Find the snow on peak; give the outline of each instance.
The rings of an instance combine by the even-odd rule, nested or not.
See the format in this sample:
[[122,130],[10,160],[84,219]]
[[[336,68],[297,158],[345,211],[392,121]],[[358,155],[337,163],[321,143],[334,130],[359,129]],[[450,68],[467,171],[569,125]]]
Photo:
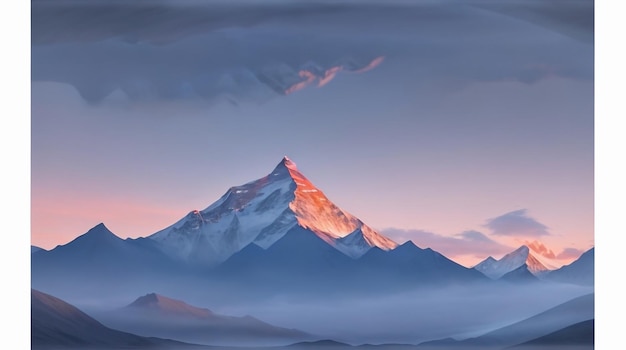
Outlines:
[[476,269],[492,279],[497,279],[525,264],[530,272],[536,275],[543,273],[549,270],[541,261],[531,254],[528,246],[523,245],[512,252],[507,254],[499,260],[489,257],[474,267]]
[[297,168],[296,163],[286,156],[284,156],[280,164],[283,165],[289,169],[296,170],[297,170]]
[[[339,208],[302,174],[291,159],[284,157],[271,173],[264,177],[239,186],[232,187],[217,201],[202,211],[193,211],[173,225],[150,236],[159,243],[165,252],[182,260],[211,265],[221,262],[250,243],[254,243],[266,249],[281,238],[292,228],[297,225],[312,231],[325,241],[351,257],[358,257],[374,246],[387,250],[395,248],[397,244],[367,226],[357,218]],[[338,240],[353,233],[360,237],[351,244],[347,244],[348,240]]]

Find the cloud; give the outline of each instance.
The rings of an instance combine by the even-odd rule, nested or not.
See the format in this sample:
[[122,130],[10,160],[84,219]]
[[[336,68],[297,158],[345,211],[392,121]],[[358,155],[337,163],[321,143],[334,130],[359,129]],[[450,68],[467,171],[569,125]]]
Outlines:
[[555,259],[556,257],[555,253],[550,249],[546,247],[543,243],[540,242],[535,240],[531,242],[526,240],[525,245],[526,245],[534,252],[541,255],[542,256],[551,259]]
[[467,231],[451,236],[445,236],[422,230],[407,230],[392,228],[380,231],[385,235],[393,239],[398,242],[412,241],[421,248],[430,248],[452,258],[459,256],[468,255],[480,258],[483,258],[489,255],[497,255],[507,253],[513,250],[513,248],[502,244],[489,238],[484,234],[478,231]]
[[303,66],[297,71],[287,66],[279,67],[271,67],[265,71],[258,74],[259,80],[267,85],[279,94],[286,95],[290,94],[314,84],[321,88],[335,78],[338,73],[343,72],[360,73],[368,71],[376,67],[384,60],[384,56],[380,56],[375,58],[366,64],[358,63],[353,60],[343,62],[339,62],[329,67],[325,68],[313,63],[309,63]]
[[549,235],[548,227],[526,215],[527,209],[519,209],[488,220],[485,226],[491,230],[493,235],[508,236],[537,237]]
[[553,76],[593,80],[593,46],[585,46],[530,23],[524,23],[497,12],[451,4],[401,6],[377,3],[335,2],[292,2],[276,1],[271,4],[215,2],[201,6],[143,3],[130,5],[94,1],[81,5],[72,2],[71,12],[65,5],[33,2],[31,72],[32,80],[68,83],[75,87],[86,101],[97,104],[118,90],[130,100],[171,99],[216,99],[227,98],[235,103],[248,101],[259,103],[295,92],[309,86],[325,86],[344,72],[365,73],[380,64],[385,56],[384,68],[395,64],[402,75],[399,81],[430,86],[433,81],[453,81],[460,86],[477,81],[517,81],[529,84]]
[[563,260],[567,260],[576,259],[580,257],[584,252],[584,251],[574,248],[565,248],[563,251],[556,256],[556,259]]

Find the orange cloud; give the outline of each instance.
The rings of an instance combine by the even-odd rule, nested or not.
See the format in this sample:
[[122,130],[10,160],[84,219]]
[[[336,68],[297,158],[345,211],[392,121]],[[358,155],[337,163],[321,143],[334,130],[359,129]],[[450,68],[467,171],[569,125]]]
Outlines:
[[298,75],[305,80],[303,80],[299,82],[294,84],[285,90],[285,94],[290,94],[296,91],[303,89],[314,82],[317,78],[312,72],[305,70],[301,70],[298,74]]
[[544,257],[551,259],[555,259],[556,257],[555,253],[550,249],[546,247],[543,243],[540,242],[535,240],[536,241],[528,242],[530,241],[525,241],[525,245],[526,245],[534,252]]
[[[382,63],[384,59],[384,56],[379,56],[364,66],[359,68],[354,68],[355,63],[345,64],[341,64],[325,69],[322,73],[321,68],[304,68],[298,71],[297,77],[288,74],[288,80],[292,81],[296,80],[298,81],[285,88],[282,92],[286,95],[303,89],[317,81],[317,87],[321,87],[324,86],[334,79],[339,72],[345,71],[353,73],[362,73],[373,69]],[[263,76],[264,79],[271,81],[272,86],[276,85],[280,86],[281,82],[267,76]]]
[[379,65],[383,62],[385,57],[383,56],[381,56],[376,58],[372,61],[366,66],[357,70],[352,71],[355,73],[362,73],[373,69]]
[[326,70],[324,76],[320,78],[318,85],[318,87],[321,87],[325,85],[329,82],[335,77],[337,73],[341,71],[344,68],[341,66],[337,66],[333,67],[329,68],[331,69]]

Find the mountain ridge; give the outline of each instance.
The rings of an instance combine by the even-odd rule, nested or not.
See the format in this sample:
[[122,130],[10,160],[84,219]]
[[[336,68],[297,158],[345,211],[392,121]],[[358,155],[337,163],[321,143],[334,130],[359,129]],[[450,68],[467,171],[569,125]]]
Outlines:
[[[266,249],[284,236],[291,228],[298,226],[308,229],[334,248],[353,258],[357,258],[373,247],[389,250],[397,247],[397,243],[370,228],[359,219],[335,205],[299,171],[295,163],[285,156],[269,175],[240,186],[231,187],[221,198],[203,210],[194,210],[174,224],[147,237],[159,243],[167,254],[182,260],[208,265],[217,265],[252,242]],[[351,240],[345,238],[352,235],[360,239]]]
[[479,271],[491,279],[498,279],[515,270],[525,265],[527,270],[535,276],[539,276],[550,271],[540,260],[531,253],[531,249],[527,245],[523,245],[499,259],[496,259],[490,256],[485,259],[472,268]]

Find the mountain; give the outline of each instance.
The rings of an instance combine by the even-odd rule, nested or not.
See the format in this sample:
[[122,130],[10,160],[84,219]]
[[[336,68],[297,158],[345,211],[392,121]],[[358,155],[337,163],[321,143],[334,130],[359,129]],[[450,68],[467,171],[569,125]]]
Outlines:
[[234,276],[238,279],[247,276],[252,277],[257,276],[261,281],[272,276],[263,276],[268,273],[281,278],[292,276],[300,276],[311,279],[319,275],[326,275],[351,264],[354,260],[337,250],[313,231],[299,226],[294,226],[270,247],[264,249],[253,243],[238,252],[216,269],[221,273]]
[[237,296],[246,300],[261,298],[270,298],[274,295],[284,294],[316,297],[349,290],[360,293],[359,285],[352,276],[356,266],[356,261],[333,247],[310,230],[301,227],[295,226],[269,248],[264,249],[252,243],[233,255],[226,261],[214,269],[209,275],[218,284],[231,286],[230,297]]
[[35,246],[31,245],[31,254],[41,251],[45,251],[44,249],[37,246]]
[[[585,349],[593,349],[595,332],[594,327],[594,319],[580,322],[551,333],[543,336],[523,343],[513,347],[513,349],[522,349],[526,348],[531,349],[536,349],[541,346],[556,350],[558,349],[557,346],[575,346],[574,349],[582,350]],[[588,346],[583,348],[584,345]]]
[[465,267],[428,248],[423,250],[410,241],[387,252],[375,246],[358,259],[352,259],[334,248],[310,231],[300,227],[295,227],[276,243],[265,250],[253,244],[236,253],[214,271],[215,279],[236,287],[232,293],[253,293],[245,298],[283,294],[295,294],[301,296],[340,295],[349,291],[353,296],[396,292],[410,288],[449,284],[464,284],[486,282],[492,281],[479,272]]
[[300,172],[292,161],[285,157],[269,175],[243,185],[230,188],[219,200],[203,210],[193,211],[173,225],[149,236],[135,239],[123,239],[115,235],[102,223],[72,241],[51,250],[32,254],[32,285],[80,305],[85,305],[95,298],[104,304],[120,302],[149,289],[172,295],[182,295],[193,300],[200,296],[233,303],[239,298],[259,300],[276,294],[295,295],[351,292],[357,294],[369,294],[437,284],[452,284],[489,281],[481,272],[461,266],[432,249],[421,249],[411,242],[399,246],[334,204]]
[[[410,240],[395,249],[388,251],[376,248],[371,249],[357,261],[358,273],[368,280],[374,278],[380,281],[386,281],[395,284],[416,285],[436,283],[460,283],[489,281],[486,277],[479,272],[461,265],[449,259],[443,255],[429,248],[422,249]],[[369,288],[376,288],[374,285]]]
[[549,270],[540,260],[530,253],[529,247],[523,244],[522,246],[498,260],[497,260],[490,256],[472,268],[481,272],[488,277],[493,279],[497,279],[525,264],[528,270],[534,275],[541,275],[549,271]]
[[141,335],[172,339],[197,344],[238,346],[261,345],[284,345],[296,342],[315,339],[312,336],[300,330],[277,327],[250,316],[236,317],[217,314],[208,309],[192,306],[180,300],[173,299],[154,293],[150,293],[138,298],[126,307],[108,312],[102,312],[97,315],[103,323],[119,329]]
[[492,331],[478,337],[457,341],[446,339],[430,342],[426,345],[442,345],[459,347],[466,347],[487,348],[492,347],[501,348],[523,343],[549,334],[580,322],[586,321],[594,318],[594,294],[588,294],[573,299],[549,309],[534,316]]
[[[172,283],[178,279],[183,278],[187,272],[181,269],[177,263],[164,254],[154,241],[145,238],[131,239],[121,239],[110,231],[102,222],[67,244],[58,246],[50,251],[40,251],[31,255],[31,278],[33,288],[44,289],[62,298],[75,301],[73,297],[88,294],[95,298],[98,293],[105,295],[110,293],[105,286],[117,287],[118,291],[124,288],[158,288],[154,283]],[[81,283],[73,283],[79,279]]]
[[150,293],[141,297],[140,297],[126,307],[127,309],[141,312],[145,312],[159,314],[168,317],[177,317],[198,318],[200,319],[214,317],[215,315],[209,310],[205,308],[198,308],[187,304],[182,301],[168,298],[164,296],[154,293]]
[[547,274],[545,278],[548,280],[557,282],[574,284],[585,285],[594,285],[594,248],[591,248],[580,256],[579,258],[570,264],[562,267]]
[[512,271],[508,272],[498,279],[507,282],[522,282],[526,283],[531,282],[539,282],[540,280],[531,272],[526,264],[524,264]]
[[115,330],[107,327],[73,306],[55,297],[31,288],[31,339],[32,349],[67,348],[105,348],[109,349],[120,348],[139,348],[171,345],[182,346],[186,344],[155,338],[147,338]]
[[334,204],[298,170],[294,162],[285,156],[269,175],[243,185],[230,188],[220,199],[203,210],[194,210],[174,224],[148,237],[159,244],[162,250],[171,257],[189,263],[207,266],[215,266],[252,243],[266,249],[281,239],[288,232],[296,226],[309,230],[325,242],[350,257],[358,258],[374,246],[387,251],[394,248],[398,245],[390,239],[373,230],[358,219]]
[[[38,268],[63,268],[65,272],[85,268],[90,274],[94,265],[99,265],[105,273],[109,272],[118,273],[115,267],[122,267],[127,270],[146,265],[153,267],[162,267],[172,262],[159,248],[155,242],[145,238],[131,239],[121,239],[110,231],[104,224],[100,223],[67,244],[58,246],[49,251],[41,251],[32,257],[32,263]],[[77,265],[76,261],[83,262]]]

